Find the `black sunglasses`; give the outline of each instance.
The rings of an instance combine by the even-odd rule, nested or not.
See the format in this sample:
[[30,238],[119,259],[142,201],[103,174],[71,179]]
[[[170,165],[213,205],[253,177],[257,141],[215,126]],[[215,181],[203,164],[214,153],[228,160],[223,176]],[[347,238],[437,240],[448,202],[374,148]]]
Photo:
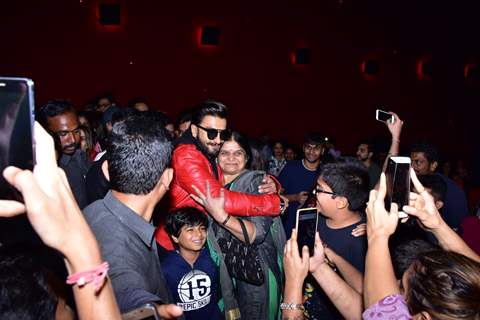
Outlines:
[[199,125],[196,125],[196,126],[205,131],[206,131],[208,139],[213,140],[219,135],[221,140],[226,140],[230,137],[231,133],[229,129],[222,130],[210,128],[206,128]]
[[320,186],[317,185],[315,188],[315,190],[314,188],[312,192],[315,196],[318,193],[322,193],[332,195],[333,200],[337,195],[338,197],[338,194],[334,192],[331,192],[323,190]]

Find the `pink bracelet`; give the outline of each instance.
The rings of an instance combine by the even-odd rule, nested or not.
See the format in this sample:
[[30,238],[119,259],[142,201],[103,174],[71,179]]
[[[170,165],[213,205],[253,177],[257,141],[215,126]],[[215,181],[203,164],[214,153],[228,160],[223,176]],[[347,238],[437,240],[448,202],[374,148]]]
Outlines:
[[73,274],[67,277],[66,283],[72,285],[76,284],[81,287],[91,282],[93,282],[95,293],[97,293],[103,285],[108,272],[109,267],[108,262],[103,262],[101,265],[91,270],[86,271]]

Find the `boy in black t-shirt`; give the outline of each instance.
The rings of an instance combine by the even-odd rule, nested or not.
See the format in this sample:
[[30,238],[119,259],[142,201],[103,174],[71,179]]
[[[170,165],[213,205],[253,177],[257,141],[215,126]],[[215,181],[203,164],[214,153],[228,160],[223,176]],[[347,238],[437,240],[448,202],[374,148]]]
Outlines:
[[[323,243],[361,272],[363,272],[367,245],[365,235],[357,237],[352,234],[352,229],[365,222],[365,218],[362,212],[369,193],[369,181],[367,168],[355,158],[341,158],[336,162],[325,165],[321,170],[314,192],[316,196],[316,204],[320,214],[318,225],[318,230]],[[325,293],[319,287],[318,290],[310,291],[305,305],[309,319],[337,319],[342,318]]]

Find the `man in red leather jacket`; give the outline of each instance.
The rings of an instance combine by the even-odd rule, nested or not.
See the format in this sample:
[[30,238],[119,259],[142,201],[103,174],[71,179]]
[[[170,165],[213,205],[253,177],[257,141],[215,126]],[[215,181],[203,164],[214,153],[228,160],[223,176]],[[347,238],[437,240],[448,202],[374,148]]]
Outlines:
[[[191,126],[178,141],[172,157],[172,166],[174,170],[174,178],[170,187],[171,209],[188,206],[196,207],[204,211],[202,207],[191,198],[189,194],[196,194],[192,184],[205,194],[207,180],[210,186],[212,196],[217,198],[223,185],[218,181],[222,181],[222,173],[216,162],[216,157],[222,144],[229,135],[227,128],[227,114],[225,105],[215,101],[205,101],[193,113]],[[229,214],[237,216],[274,216],[279,214],[284,205],[279,196],[275,194],[252,195],[224,190],[225,198],[225,209]],[[174,249],[164,229],[160,229],[157,233],[157,240],[165,249]]]

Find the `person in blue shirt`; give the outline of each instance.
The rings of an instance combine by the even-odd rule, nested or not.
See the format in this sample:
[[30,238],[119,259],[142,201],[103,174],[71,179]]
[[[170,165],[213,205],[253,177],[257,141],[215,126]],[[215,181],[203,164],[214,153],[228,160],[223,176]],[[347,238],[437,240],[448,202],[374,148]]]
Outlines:
[[[282,186],[283,195],[290,201],[286,213],[282,216],[282,220],[287,238],[290,238],[291,232],[295,225],[296,211],[298,208],[303,206],[314,187],[319,173],[323,148],[324,137],[319,134],[313,133],[306,135],[303,147],[304,156],[303,159],[288,162],[279,175],[278,179]],[[315,203],[306,206],[306,207],[315,206]]]
[[175,251],[166,252],[162,259],[162,267],[169,289],[176,304],[181,307],[187,320],[200,319],[218,320],[223,318],[217,303],[217,269],[205,245],[207,238],[208,218],[204,213],[194,207],[184,207],[167,214],[165,228],[176,247]]

